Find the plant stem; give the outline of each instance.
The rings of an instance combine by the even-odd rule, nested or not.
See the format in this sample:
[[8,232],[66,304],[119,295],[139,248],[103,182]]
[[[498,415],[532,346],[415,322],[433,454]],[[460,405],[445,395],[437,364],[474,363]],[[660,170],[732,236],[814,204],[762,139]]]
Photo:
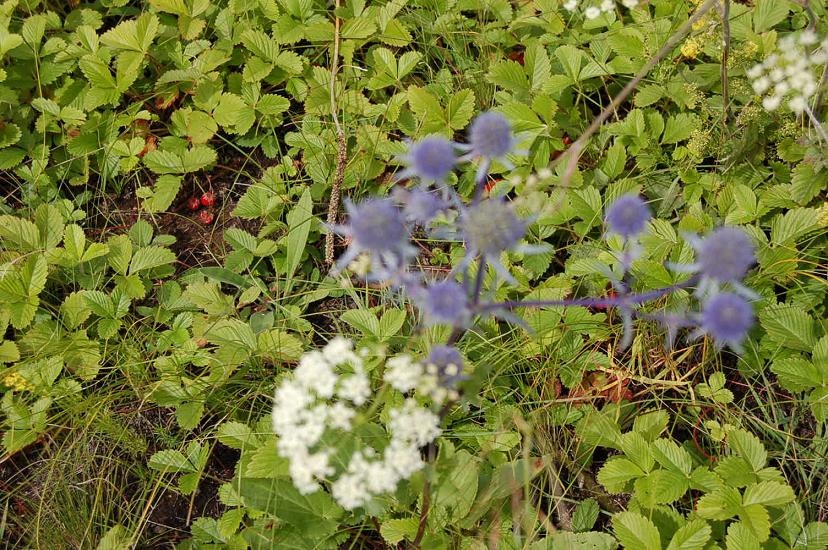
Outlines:
[[828,133],[824,127],[815,115],[812,109],[806,103],[805,110],[812,122],[815,128],[820,135],[822,140],[828,142]]
[[731,36],[729,20],[730,14],[730,0],[723,0],[722,15],[723,41],[723,47],[721,63],[721,82],[723,110],[723,120],[726,130],[726,125],[729,118],[730,107],[728,66],[731,40]]
[[[344,178],[344,172],[347,160],[347,144],[343,130],[338,117],[338,109],[336,101],[336,78],[338,70],[338,62],[340,47],[340,31],[341,21],[334,11],[334,33],[333,54],[331,62],[331,73],[329,90],[331,114],[335,126],[337,139],[337,160],[327,215],[327,223],[332,226],[337,220],[341,196],[341,189]],[[334,233],[330,231],[326,234],[325,245],[325,260],[328,265],[332,265],[334,261]],[[339,8],[341,0],[335,0],[335,10]]]

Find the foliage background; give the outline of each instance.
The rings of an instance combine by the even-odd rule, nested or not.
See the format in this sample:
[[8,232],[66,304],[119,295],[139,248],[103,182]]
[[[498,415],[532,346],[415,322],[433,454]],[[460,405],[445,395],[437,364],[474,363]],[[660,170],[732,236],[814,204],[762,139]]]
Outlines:
[[[302,547],[383,547],[415,538],[423,479],[364,516],[344,517],[315,499],[270,497],[291,494],[266,421],[274,382],[306,351],[339,332],[390,350],[423,346],[441,335],[418,333],[416,312],[374,287],[332,279],[325,263],[323,224],[341,152],[336,123],[345,139],[342,193],[354,199],[390,191],[404,141],[436,132],[460,140],[474,114],[492,108],[507,115],[527,152],[495,167],[492,191],[509,195],[533,220],[529,240],[549,244],[548,254],[506,258],[520,286],[496,288],[498,298],[552,298],[605,292],[608,250],[601,240],[603,207],[625,192],[642,193],[657,214],[634,269],[642,290],[676,283],[664,264],[693,258],[681,231],[704,232],[721,223],[744,225],[758,246],[758,265],[748,282],[761,296],[756,327],[742,357],[716,353],[702,340],[665,353],[657,327],[643,327],[628,352],[616,351],[621,324],[612,312],[553,308],[525,313],[534,334],[500,323],[483,323],[462,340],[463,351],[474,366],[479,398],[450,414],[434,476],[436,491],[423,547],[548,547],[592,543],[595,547],[662,548],[691,525],[728,548],[825,548],[828,508],[825,424],[828,417],[828,337],[826,333],[826,151],[804,118],[764,111],[744,72],[773,50],[780,36],[813,25],[825,36],[825,5],[779,0],[729,3],[727,25],[714,8],[657,64],[589,142],[571,178],[557,164],[540,178],[531,175],[549,166],[700,5],[692,0],[655,0],[588,20],[564,10],[556,0],[436,0],[346,1],[336,10],[316,0],[40,2],[8,0],[0,6],[0,289],[3,511],[0,532],[9,547]],[[674,499],[656,496],[672,463],[656,454],[645,482],[606,479],[630,449],[618,439],[648,421],[655,419],[642,447],[669,446],[682,463],[714,472],[732,458],[747,460],[758,477],[735,482],[734,490],[777,482],[758,512],[702,512],[705,495],[730,490],[703,484]],[[463,254],[457,243],[423,242],[429,271],[446,272]],[[208,191],[218,197],[208,225],[188,208],[186,199]],[[453,182],[462,195],[472,193],[472,169]],[[689,298],[677,293],[661,306],[678,307]],[[727,433],[745,433],[739,450]],[[339,69],[331,73],[335,42]]]

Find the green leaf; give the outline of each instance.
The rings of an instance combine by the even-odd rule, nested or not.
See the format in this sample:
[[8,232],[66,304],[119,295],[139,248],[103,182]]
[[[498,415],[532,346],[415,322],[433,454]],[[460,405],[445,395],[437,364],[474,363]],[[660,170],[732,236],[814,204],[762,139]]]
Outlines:
[[793,392],[798,392],[811,389],[823,385],[828,385],[828,368],[819,368],[814,364],[806,360],[799,357],[791,357],[777,360],[771,364],[771,370],[777,377],[781,386],[787,390]]
[[657,462],[665,468],[689,477],[692,467],[692,459],[689,453],[684,449],[680,447],[672,440],[660,439],[653,443],[652,450],[653,456]]
[[377,30],[372,18],[361,16],[346,20],[340,32],[341,38],[346,40],[350,39],[355,40],[360,40],[368,38],[375,34]]
[[101,43],[115,49],[129,50],[146,54],[159,29],[159,22],[156,15],[149,13],[144,13],[135,20],[129,20],[121,23],[100,36]]
[[260,447],[261,441],[258,435],[254,433],[250,427],[243,422],[224,422],[219,428],[216,435],[217,440],[228,447],[239,450]]
[[156,213],[165,212],[170,206],[179,192],[182,181],[182,177],[171,175],[162,175],[156,180],[154,188],[151,195],[143,201],[143,205],[144,209],[151,213]]
[[406,311],[403,309],[393,308],[385,311],[379,320],[377,332],[378,339],[381,341],[387,340],[393,336],[397,335],[403,326],[406,318]]
[[732,487],[723,487],[703,496],[698,500],[696,509],[699,516],[705,519],[720,520],[725,520],[735,516],[740,512],[742,504],[742,499],[738,490]]
[[213,117],[217,123],[225,129],[225,131],[236,134],[243,134],[247,132],[255,122],[255,112],[240,96],[230,93],[223,93],[219,102],[213,113]]
[[583,532],[592,529],[599,516],[600,508],[596,500],[592,498],[588,498],[579,503],[576,507],[572,517],[572,529],[577,532]]
[[607,461],[604,465],[598,472],[598,482],[605,487],[611,493],[622,493],[626,490],[627,484],[632,480],[641,477],[645,474],[643,470],[637,466],[631,461],[624,458],[613,457]]
[[475,101],[474,93],[469,89],[463,89],[453,94],[449,100],[445,110],[447,122],[449,127],[455,130],[459,130],[466,127],[474,113]]
[[621,545],[627,550],[661,550],[661,542],[659,532],[654,523],[649,519],[635,512],[627,511],[616,514],[612,519],[613,529]]
[[761,550],[760,543],[749,527],[740,522],[735,522],[728,527],[726,539],[726,550]]
[[412,540],[415,538],[419,524],[419,517],[406,517],[408,518],[390,519],[383,521],[380,528],[380,532],[383,538],[387,543],[396,547],[403,539]]
[[739,513],[739,517],[743,524],[750,529],[753,534],[760,543],[765,541],[769,538],[770,532],[770,521],[768,511],[764,506],[757,504],[745,505]]
[[353,309],[344,312],[341,316],[341,320],[360,331],[364,334],[370,336],[377,336],[379,331],[379,322],[376,316],[372,311]]
[[767,461],[767,453],[761,441],[755,436],[741,429],[733,429],[728,434],[728,443],[731,449],[748,462],[756,473],[765,466]]
[[790,11],[791,5],[787,0],[757,0],[752,16],[754,32],[759,34],[769,30],[777,24],[786,19]]
[[288,227],[288,233],[286,237],[286,252],[285,279],[288,280],[286,294],[293,285],[293,277],[301,261],[302,256],[306,249],[309,233],[314,219],[312,210],[313,206],[310,189],[306,187],[297,203],[286,216]]
[[789,245],[798,242],[804,237],[821,229],[817,210],[810,208],[796,208],[775,216],[771,222],[771,243],[775,245]]
[[258,345],[256,336],[248,324],[238,319],[223,319],[215,322],[204,335],[209,342],[219,346],[216,354],[219,359],[231,365],[237,365],[244,361],[256,350]]
[[182,452],[175,450],[163,450],[155,453],[151,456],[148,462],[148,466],[153,469],[169,473],[192,472],[195,470],[194,466]]
[[297,337],[279,329],[270,329],[258,334],[257,339],[257,351],[263,356],[275,361],[296,361],[303,355],[304,343]]
[[707,542],[710,538],[712,531],[711,527],[707,522],[700,520],[694,520],[689,522],[677,530],[666,549],[669,550],[700,550],[704,549]]
[[6,340],[0,344],[0,363],[9,363],[18,361],[20,358],[20,353],[18,348],[15,342]]
[[791,176],[791,197],[800,205],[804,206],[825,189],[827,175],[824,171],[816,169],[815,165],[803,163],[797,165],[793,170]]
[[769,338],[778,343],[793,349],[810,352],[816,343],[816,330],[814,321],[802,308],[793,305],[780,304],[768,306],[759,312],[759,319],[762,326],[767,332]]
[[137,249],[132,257],[129,268],[129,273],[132,274],[166,265],[176,261],[176,255],[168,248],[157,246],[148,246]]
[[661,142],[664,144],[674,144],[687,139],[691,136],[692,132],[697,128],[699,121],[697,116],[689,113],[680,113],[676,115],[668,117]]
[[747,487],[744,494],[743,501],[743,505],[759,504],[765,506],[781,506],[793,501],[795,497],[793,490],[789,485],[774,481],[764,481]]
[[338,520],[343,514],[342,508],[335,504],[327,492],[320,491],[307,495],[301,495],[289,479],[263,479],[242,477],[239,482],[239,492],[249,508],[269,513],[300,529],[304,532],[313,533],[317,536],[331,535],[337,531],[339,526]]

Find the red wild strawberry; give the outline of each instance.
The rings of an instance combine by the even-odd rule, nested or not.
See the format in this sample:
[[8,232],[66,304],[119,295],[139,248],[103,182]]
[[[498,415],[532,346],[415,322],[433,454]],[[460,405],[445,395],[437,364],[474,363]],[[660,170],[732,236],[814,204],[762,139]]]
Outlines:
[[194,196],[190,197],[187,201],[187,207],[192,211],[196,211],[200,209],[201,204],[198,198]]
[[212,192],[206,192],[202,194],[200,200],[201,204],[206,207],[212,207],[215,203],[215,194]]
[[198,215],[199,219],[204,225],[208,225],[212,223],[214,219],[213,213],[207,210],[201,210]]

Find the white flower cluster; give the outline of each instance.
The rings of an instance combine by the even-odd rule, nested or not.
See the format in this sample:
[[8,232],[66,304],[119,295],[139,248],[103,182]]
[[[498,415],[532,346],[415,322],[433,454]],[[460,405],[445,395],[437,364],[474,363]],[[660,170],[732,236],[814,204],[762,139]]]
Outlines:
[[399,355],[387,360],[384,379],[394,388],[403,393],[416,389],[421,395],[428,396],[435,404],[441,404],[448,400],[456,400],[460,397],[458,391],[450,385],[445,384],[445,380],[457,380],[462,374],[461,366],[453,363],[443,366],[439,366],[429,362],[427,357],[423,362],[415,362],[409,355]]
[[762,103],[765,109],[769,111],[776,110],[787,97],[788,108],[798,114],[808,109],[808,101],[818,90],[818,81],[814,70],[828,62],[828,37],[821,42],[814,31],[804,30],[797,35],[784,36],[779,42],[780,53],[771,54],[761,63],[756,65],[747,72],[747,76],[752,80],[753,89],[757,94],[765,96]]
[[[616,4],[615,0],[602,0],[599,5],[592,5],[587,7],[583,10],[584,16],[588,19],[595,19],[602,14],[615,10]],[[578,9],[579,5],[579,0],[567,0],[562,6],[569,11],[574,11]],[[638,0],[621,0],[622,5],[630,9],[634,8],[639,4]]]
[[352,509],[365,504],[374,496],[394,490],[399,482],[424,466],[419,449],[440,435],[439,417],[410,398],[401,406],[389,412],[390,441],[380,455],[370,448],[356,451],[340,475],[330,460],[335,451],[320,444],[327,430],[350,431],[358,408],[366,403],[371,395],[370,381],[365,371],[362,359],[353,349],[351,342],[344,338],[335,338],[321,351],[309,351],[301,359],[292,379],[283,382],[276,391],[272,416],[273,428],[278,437],[277,449],[280,455],[288,459],[290,475],[294,484],[303,495],[318,491],[323,480],[332,481],[331,490],[333,497],[345,508]]

